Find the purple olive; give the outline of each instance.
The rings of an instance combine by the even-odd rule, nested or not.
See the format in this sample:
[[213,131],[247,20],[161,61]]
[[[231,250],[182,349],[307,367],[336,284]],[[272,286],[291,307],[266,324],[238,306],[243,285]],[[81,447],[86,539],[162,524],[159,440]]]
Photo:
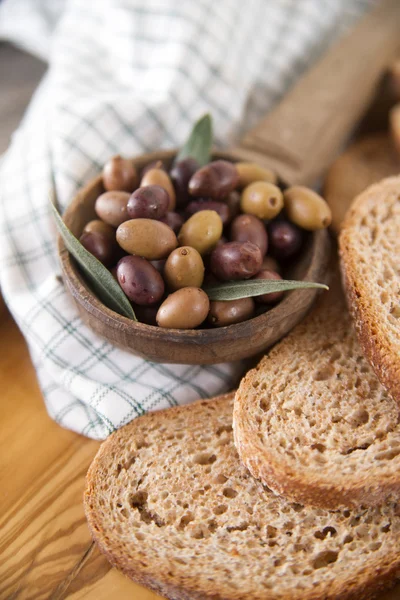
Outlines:
[[164,293],[164,282],[159,272],[146,259],[136,256],[126,256],[119,261],[117,265],[117,279],[123,291],[130,300],[138,305],[145,306],[156,304],[162,297]]
[[247,279],[255,275],[260,269],[263,258],[260,248],[256,245],[250,242],[229,242],[214,249],[211,255],[210,266],[212,273],[219,279],[224,281],[229,280],[238,280]]
[[170,201],[170,197],[165,189],[158,185],[150,185],[137,189],[130,197],[127,204],[127,213],[130,219],[141,218],[145,218],[158,220],[162,218],[166,215]]
[[[271,292],[273,293],[264,294],[259,296],[255,296],[254,299],[256,302],[264,304],[274,304],[278,302],[283,298],[284,292]],[[254,276],[253,280],[281,280],[282,278],[279,274],[272,271],[266,270],[262,270]]]
[[234,164],[225,160],[218,160],[209,163],[197,171],[192,177],[189,182],[189,193],[194,196],[203,196],[210,197],[217,200],[222,200],[237,187],[239,180],[239,176]]
[[142,306],[133,304],[133,308],[136,316],[139,322],[144,323],[150,325],[157,326],[156,317],[159,308],[159,304],[154,305],[150,306]]
[[288,221],[279,219],[275,221],[270,222],[268,226],[268,236],[270,247],[270,253],[279,260],[287,259],[295,255],[301,248],[303,240],[303,232],[299,227]]
[[263,222],[253,215],[244,214],[236,217],[232,223],[231,230],[231,240],[241,242],[249,241],[257,245],[260,248],[263,258],[267,252],[268,242],[266,229]]
[[176,193],[177,206],[181,207],[185,206],[189,199],[188,185],[191,178],[198,169],[200,164],[193,158],[189,157],[179,161],[172,166],[170,173],[170,177],[174,186]]
[[98,232],[85,232],[81,235],[80,240],[81,244],[95,257],[106,266],[111,266],[116,259],[117,246],[116,242],[112,240],[105,234]]
[[217,201],[204,198],[204,199],[193,200],[187,205],[186,209],[186,213],[189,217],[198,212],[204,210],[213,210],[218,213],[221,218],[222,222],[224,226],[230,221],[230,214],[229,207],[225,203]]
[[161,274],[163,273],[165,264],[166,263],[166,259],[160,259],[158,260],[153,260],[149,261],[152,266]]
[[167,224],[174,232],[176,234],[179,232],[185,220],[183,216],[182,217],[179,213],[172,211],[168,211],[164,217],[160,219],[163,223]]
[[224,200],[225,204],[228,206],[231,217],[231,219],[235,218],[240,212],[240,210],[241,196],[239,192],[235,190],[231,191]]

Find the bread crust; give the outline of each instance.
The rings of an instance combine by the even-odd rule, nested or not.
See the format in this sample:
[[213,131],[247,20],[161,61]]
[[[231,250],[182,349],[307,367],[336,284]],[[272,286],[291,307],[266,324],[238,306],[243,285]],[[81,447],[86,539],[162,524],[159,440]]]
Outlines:
[[[400,198],[400,177],[392,177],[370,187],[357,197],[351,207],[346,217],[339,240],[341,264],[343,282],[349,308],[352,315],[360,344],[365,354],[382,384],[393,398],[400,406],[400,332],[398,336],[398,347],[390,342],[385,331],[385,316],[371,296],[371,287],[376,286],[377,282],[371,279],[366,279],[360,267],[360,252],[357,245],[361,222],[363,218],[393,195]],[[400,236],[400,227],[396,235]]]
[[[107,460],[111,454],[117,462],[122,448],[131,441],[135,433],[145,431],[152,422],[163,423],[179,415],[188,414],[195,409],[195,418],[199,418],[198,409],[208,402],[200,401],[191,405],[178,407],[146,415],[137,419],[112,435],[100,448],[88,472],[84,500],[85,512],[92,535],[102,553],[107,557],[111,564],[136,582],[171,600],[243,600],[243,592],[236,590],[228,594],[216,589],[212,581],[206,586],[196,588],[196,583],[183,581],[168,572],[162,572],[156,563],[145,569],[141,563],[140,552],[135,556],[124,556],[115,545],[115,540],[110,540],[104,530],[98,508],[96,491],[100,482],[106,474]],[[344,583],[336,580],[329,586],[324,585],[324,591],[321,595],[321,589],[299,590],[299,595],[277,593],[273,590],[247,595],[245,600],[373,600],[377,593],[393,585],[396,577],[400,575],[400,557],[397,552],[395,555],[385,556],[384,561],[375,564],[368,569],[361,569]],[[207,401],[230,409],[232,405],[232,394]]]
[[385,132],[366,135],[355,141],[337,158],[328,171],[324,184],[323,195],[332,210],[332,223],[331,228],[338,235],[347,211],[355,197],[362,192],[370,185],[386,177],[394,175],[400,171],[400,163],[389,134]]

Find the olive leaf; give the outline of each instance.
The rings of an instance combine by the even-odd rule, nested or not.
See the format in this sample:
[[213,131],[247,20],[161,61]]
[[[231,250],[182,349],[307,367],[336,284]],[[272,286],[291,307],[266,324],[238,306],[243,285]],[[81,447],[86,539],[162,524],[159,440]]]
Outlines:
[[130,303],[121,288],[112,275],[104,265],[90,253],[83,246],[67,227],[61,217],[51,197],[50,202],[57,227],[67,249],[79,264],[87,279],[93,291],[104,304],[112,310],[126,317],[136,321],[137,319]]
[[260,280],[255,280],[235,281],[207,286],[203,288],[211,300],[216,301],[228,301],[257,296],[270,293],[287,291],[296,289],[313,288],[329,289],[327,285],[313,282],[288,280]]
[[208,112],[196,122],[193,127],[188,139],[175,158],[175,163],[186,158],[194,158],[201,167],[210,162],[211,158],[211,151],[213,135],[212,126],[212,117]]

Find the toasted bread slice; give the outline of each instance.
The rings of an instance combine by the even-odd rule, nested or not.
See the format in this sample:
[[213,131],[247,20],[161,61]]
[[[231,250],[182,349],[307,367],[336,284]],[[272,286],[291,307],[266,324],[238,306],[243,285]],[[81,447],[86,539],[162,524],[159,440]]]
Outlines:
[[324,185],[323,195],[332,210],[332,228],[338,234],[347,211],[355,197],[372,184],[386,177],[400,173],[400,160],[395,150],[391,139],[388,133],[374,133],[361,138],[353,143],[338,157],[329,170]]
[[361,346],[381,382],[396,401],[400,404],[400,177],[393,177],[369,188],[356,199],[346,217],[340,239],[341,264],[347,298]]
[[391,583],[400,569],[399,537],[400,531],[400,509],[395,503],[369,510],[332,512],[304,507],[280,499],[254,479],[239,461],[231,432],[233,395],[142,416],[113,434],[101,447],[89,470],[84,502],[89,525],[97,544],[114,566],[136,581],[173,600],[361,600],[373,597],[376,592]]
[[321,298],[314,312],[285,339],[272,350],[242,381],[235,398],[234,423],[235,442],[241,459],[253,475],[276,492],[294,501],[332,509],[343,507],[375,506],[391,500],[400,499],[400,431],[398,406],[386,393],[359,347],[345,304],[337,277],[337,284],[333,283],[331,291]]

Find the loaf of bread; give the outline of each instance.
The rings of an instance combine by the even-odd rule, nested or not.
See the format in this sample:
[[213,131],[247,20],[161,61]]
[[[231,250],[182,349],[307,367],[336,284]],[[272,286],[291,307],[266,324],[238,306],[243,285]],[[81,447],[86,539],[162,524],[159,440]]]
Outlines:
[[392,177],[370,187],[357,197],[347,214],[340,237],[340,256],[345,288],[349,306],[362,349],[375,371],[378,377],[394,399],[400,404],[400,177]]
[[101,447],[88,473],[84,502],[87,517],[94,539],[113,565],[138,582],[172,600],[366,600],[391,583],[400,571],[399,537],[400,531],[400,507],[391,502],[379,508],[330,512],[294,504],[278,497],[251,476],[239,460],[233,443],[232,428],[233,396],[227,396],[142,416],[113,434]]
[[345,303],[338,276],[327,293],[321,298],[315,310],[287,337],[279,344],[242,380],[235,398],[234,421],[235,442],[241,459],[253,475],[276,492],[293,501],[329,508],[371,506],[400,498],[400,430],[398,405],[386,393],[359,347]]
[[365,190],[370,185],[392,175],[400,174],[400,159],[395,150],[391,139],[388,133],[373,133],[365,136],[355,141],[340,155],[329,169],[324,185],[323,194],[332,211],[332,227],[335,232],[339,232],[347,211],[355,197]]

